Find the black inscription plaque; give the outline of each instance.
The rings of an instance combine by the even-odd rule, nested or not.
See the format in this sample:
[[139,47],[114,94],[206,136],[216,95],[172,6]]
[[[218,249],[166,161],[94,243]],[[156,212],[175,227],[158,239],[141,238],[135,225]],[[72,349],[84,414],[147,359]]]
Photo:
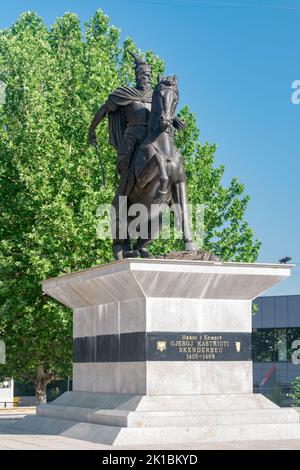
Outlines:
[[251,344],[251,333],[246,333],[186,332],[182,333],[174,332],[136,332],[117,335],[100,335],[93,337],[80,337],[74,339],[74,362],[130,362],[153,361],[248,361],[252,359]]
[[147,358],[150,361],[246,361],[251,360],[251,333],[214,333],[161,333],[157,334],[153,333],[148,333]]

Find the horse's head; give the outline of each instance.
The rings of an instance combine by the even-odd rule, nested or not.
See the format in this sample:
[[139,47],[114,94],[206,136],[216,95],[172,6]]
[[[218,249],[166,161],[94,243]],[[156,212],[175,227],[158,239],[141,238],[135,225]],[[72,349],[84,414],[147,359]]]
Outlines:
[[176,76],[161,77],[160,74],[158,78],[158,83],[155,88],[153,93],[152,104],[152,112],[156,119],[156,124],[162,132],[166,132],[171,128],[173,119],[178,102],[179,98],[178,93],[178,84]]

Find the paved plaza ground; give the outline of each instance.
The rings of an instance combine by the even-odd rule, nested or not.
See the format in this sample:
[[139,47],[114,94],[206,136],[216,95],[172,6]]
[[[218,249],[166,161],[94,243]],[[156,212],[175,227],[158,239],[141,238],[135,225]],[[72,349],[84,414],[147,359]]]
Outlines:
[[[18,410],[0,410],[0,450],[97,450],[110,450],[112,447],[69,438],[60,436],[23,433],[18,429],[14,429],[15,424],[26,415],[35,413],[34,409],[20,409]],[[207,449],[224,450],[234,449],[271,450],[300,450],[300,440],[282,440],[280,441],[264,441],[213,443],[204,443],[185,445],[184,447],[177,445],[172,445],[168,446],[168,450],[203,450]],[[114,447],[113,450],[127,450],[136,449],[161,450],[166,448],[164,447],[142,446],[144,447]]]

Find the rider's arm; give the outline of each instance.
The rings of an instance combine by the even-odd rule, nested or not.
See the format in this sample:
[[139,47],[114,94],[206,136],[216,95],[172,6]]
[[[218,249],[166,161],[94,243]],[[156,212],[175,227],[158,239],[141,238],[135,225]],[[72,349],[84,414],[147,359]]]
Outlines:
[[105,104],[104,104],[99,108],[94,117],[89,128],[88,137],[89,143],[92,144],[95,142],[96,136],[95,131],[98,125],[109,112],[116,111],[117,107],[117,106],[112,100],[108,99]]

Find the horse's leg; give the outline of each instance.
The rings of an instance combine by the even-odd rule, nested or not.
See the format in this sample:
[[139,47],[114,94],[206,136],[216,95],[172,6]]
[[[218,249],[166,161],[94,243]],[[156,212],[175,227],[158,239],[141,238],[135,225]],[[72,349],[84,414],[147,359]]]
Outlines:
[[185,246],[186,251],[195,251],[198,249],[194,243],[192,238],[192,234],[189,217],[188,207],[187,190],[185,181],[176,184],[177,188],[176,188],[182,213],[182,227],[184,236]]
[[157,203],[152,203],[148,208],[148,217],[147,221],[148,225],[148,238],[140,238],[137,243],[137,250],[140,256],[144,258],[150,258],[151,256],[148,251],[148,247],[151,242],[157,238],[160,232],[162,223],[161,205]]
[[156,153],[155,158],[156,158],[159,170],[160,180],[160,186],[158,189],[158,194],[161,198],[166,197],[167,193],[168,193],[167,188],[169,179],[167,173],[165,160],[163,156],[162,156],[158,153]]
[[[128,247],[130,247],[130,241],[128,237],[128,226],[127,213],[128,215],[127,207],[123,207],[127,202],[128,198],[125,196],[122,197],[121,202],[121,208],[120,205],[120,198],[121,194],[118,190],[112,202],[114,210],[112,217],[111,225],[113,242],[113,250],[114,256],[116,260],[122,260],[124,257],[124,251],[128,251]],[[126,212],[126,218],[125,215],[125,210]]]
[[[143,258],[150,258],[151,256],[148,251],[148,246],[152,241],[151,235],[149,230],[149,233],[148,238],[145,239],[141,238],[138,239],[136,247],[138,254]],[[152,223],[151,222],[150,218],[149,220],[148,218],[148,224]]]
[[[126,258],[130,258],[139,256],[138,252],[137,251],[133,246],[133,240],[130,239],[129,232],[129,227],[130,223],[133,219],[133,217],[129,217],[127,212],[127,219],[126,224],[127,222],[126,233],[126,239],[123,239],[122,243],[123,253],[123,257]],[[127,211],[129,211],[131,203],[129,198],[129,196],[127,200],[128,204]]]

